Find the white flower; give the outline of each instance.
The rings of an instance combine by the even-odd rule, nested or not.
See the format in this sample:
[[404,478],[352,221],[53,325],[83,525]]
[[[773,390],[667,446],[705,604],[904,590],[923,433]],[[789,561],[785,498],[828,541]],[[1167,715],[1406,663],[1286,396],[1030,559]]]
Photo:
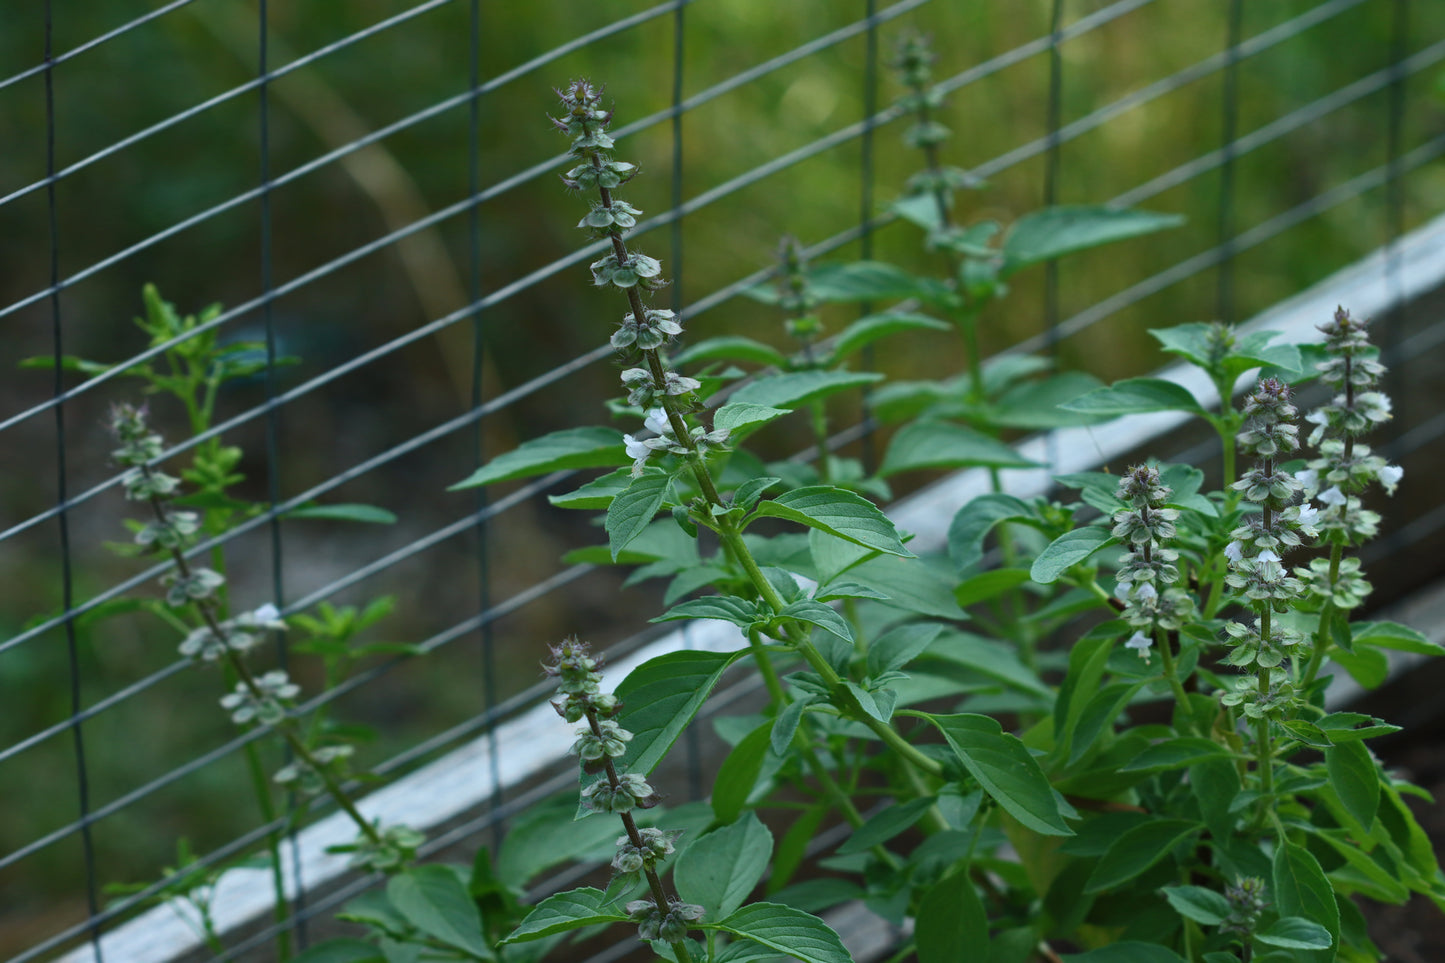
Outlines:
[[1125,643],[1125,648],[1136,650],[1143,661],[1147,664],[1150,659],[1150,649],[1152,645],[1152,640],[1141,631],[1135,631]]
[[1313,528],[1318,524],[1319,510],[1306,503],[1298,506],[1297,521],[1302,528]]
[[643,467],[653,449],[644,441],[636,439],[633,435],[624,434],[623,438],[627,456],[635,460],[630,474],[635,477],[641,476]]
[[644,426],[656,434],[661,435],[669,431],[671,426],[666,411],[661,408],[655,408],[648,411],[645,419]]
[[281,617],[280,611],[274,604],[266,603],[251,612],[241,614],[224,627],[229,628],[235,627],[244,630],[268,629],[273,630],[284,630],[288,627]]
[[1281,562],[1281,557],[1269,549],[1265,549],[1258,554],[1255,558],[1256,562],[1261,564],[1272,563],[1277,563]]
[[1346,504],[1347,500],[1346,496],[1342,493],[1338,486],[1333,486],[1317,495],[1319,501],[1323,504],[1329,506],[1342,506]]
[[1304,417],[1306,421],[1321,426],[1328,426],[1329,421],[1329,417],[1326,411],[1322,409],[1316,409]]
[[1153,599],[1158,597],[1158,593],[1152,583],[1138,583],[1133,588],[1132,595],[1135,600],[1146,600]]
[[1318,490],[1319,484],[1318,471],[1314,469],[1306,469],[1294,473],[1294,477],[1302,484],[1308,494],[1312,494]]
[[1384,465],[1377,473],[1377,478],[1385,488],[1388,494],[1393,494],[1403,475],[1403,467],[1392,465]]
[[1236,540],[1229,543],[1225,548],[1223,552],[1224,556],[1232,563],[1239,563],[1242,558],[1242,543]]

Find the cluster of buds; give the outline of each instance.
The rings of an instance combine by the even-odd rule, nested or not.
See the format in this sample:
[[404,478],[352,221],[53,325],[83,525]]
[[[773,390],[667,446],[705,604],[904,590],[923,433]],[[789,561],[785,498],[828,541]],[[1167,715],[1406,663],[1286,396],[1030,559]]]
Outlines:
[[269,671],[255,678],[255,690],[243,683],[237,683],[234,690],[220,700],[222,707],[230,712],[232,721],[238,725],[244,725],[254,720],[264,725],[277,725],[285,718],[287,709],[293,703],[300,690],[298,685],[290,681],[288,674],[283,670],[278,669]]
[[638,924],[640,938],[647,940],[660,940],[671,943],[680,942],[685,936],[690,924],[700,919],[705,911],[702,906],[674,901],[669,903],[666,911],[662,910],[653,899],[639,899],[627,903],[625,909],[629,917]]
[[277,784],[295,789],[304,795],[315,796],[327,790],[326,777],[330,776],[334,782],[344,778],[349,774],[349,761],[354,752],[354,747],[345,743],[324,746],[311,750],[311,760],[297,759],[282,767],[273,778]]
[[[896,71],[899,81],[910,90],[896,101],[899,108],[914,115],[914,123],[905,131],[904,138],[907,146],[924,151],[926,159],[925,169],[910,177],[906,183],[904,192],[906,196],[932,195],[938,198],[940,205],[946,209],[954,192],[977,185],[976,179],[961,169],[941,164],[938,159],[938,147],[952,135],[950,129],[932,116],[943,104],[943,92],[933,85],[932,67],[937,58],[927,37],[916,32],[904,34],[899,41],[889,65]],[[946,232],[930,241],[935,244],[944,243]]]
[[1158,470],[1152,466],[1142,465],[1131,468],[1120,481],[1116,495],[1127,506],[1114,514],[1112,534],[1126,546],[1117,575],[1117,595],[1125,604],[1123,618],[1136,630],[1125,644],[1148,663],[1154,636],[1177,631],[1192,612],[1193,602],[1188,594],[1174,585],[1180,578],[1177,566],[1178,553],[1166,545],[1174,537],[1179,510],[1166,507],[1171,490],[1161,482]]
[[[1360,544],[1376,535],[1381,516],[1362,507],[1360,495],[1372,484],[1378,483],[1393,495],[1404,471],[1376,455],[1358,437],[1391,417],[1390,399],[1379,390],[1379,381],[1386,368],[1373,357],[1365,322],[1354,319],[1346,309],[1338,308],[1331,321],[1319,327],[1325,336],[1326,360],[1318,365],[1321,380],[1335,392],[1330,402],[1313,410],[1305,419],[1315,426],[1308,440],[1320,453],[1296,476],[1307,492],[1322,504],[1317,524],[1323,541],[1339,549]],[[1358,558],[1343,559],[1336,550],[1330,559],[1318,559],[1296,572],[1308,585],[1312,594],[1332,602],[1337,609],[1347,610],[1358,606],[1371,589],[1361,574]]]
[[1246,877],[1226,886],[1224,896],[1230,908],[1229,914],[1220,925],[1221,932],[1238,935],[1247,939],[1256,929],[1264,912],[1270,904],[1265,898],[1265,882],[1257,877]]
[[778,305],[788,316],[785,326],[788,334],[803,343],[805,354],[824,331],[818,315],[812,313],[820,301],[812,291],[807,275],[807,262],[803,245],[793,236],[783,236],[778,253]]
[[577,163],[561,177],[568,189],[596,191],[597,198],[578,226],[609,242],[612,250],[589,266],[595,284],[625,290],[631,309],[610,339],[611,346],[629,361],[640,351],[645,363],[625,368],[620,377],[630,405],[646,409],[657,408],[669,430],[665,432],[650,413],[647,424],[657,437],[641,441],[628,434],[625,438],[628,455],[634,459],[633,476],[640,475],[644,463],[653,451],[668,451],[684,455],[697,454],[708,445],[721,445],[728,433],[689,428],[683,440],[671,429],[669,411],[681,419],[683,413],[697,407],[693,394],[702,384],[671,369],[660,351],[684,330],[674,311],[646,307],[641,296],[665,285],[659,260],[628,250],[623,240],[643,212],[611,194],[636,176],[637,166],[611,158],[614,141],[608,132],[613,113],[602,106],[602,89],[580,79],[557,91],[563,106],[563,116],[551,118],[555,127],[572,138],[569,153]]
[[402,825],[383,827],[378,823],[373,825],[371,834],[362,833],[352,844],[331,847],[328,852],[351,853],[350,868],[383,873],[394,873],[414,861],[418,849],[425,841],[425,835],[409,827]]
[[643,426],[654,433],[651,437],[639,437],[628,434],[624,435],[625,452],[634,462],[631,474],[635,477],[641,475],[647,460],[654,451],[662,451],[684,456],[694,452],[703,453],[711,449],[723,446],[730,434],[727,429],[709,430],[700,425],[689,428],[689,444],[684,444],[677,439],[665,409],[655,408],[648,411]]

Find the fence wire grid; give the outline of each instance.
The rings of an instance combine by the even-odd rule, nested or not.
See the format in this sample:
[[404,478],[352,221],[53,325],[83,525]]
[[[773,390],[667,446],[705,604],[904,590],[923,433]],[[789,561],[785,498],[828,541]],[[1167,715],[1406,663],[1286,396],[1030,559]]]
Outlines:
[[[598,249],[570,230],[583,211],[556,185],[564,144],[547,123],[554,88],[581,74],[604,84],[616,107],[618,155],[643,167],[628,197],[648,214],[635,233],[673,281],[664,295],[698,338],[727,331],[776,342],[781,320],[738,294],[769,279],[778,236],[797,235],[814,258],[873,257],[928,263],[884,208],[912,169],[886,63],[893,38],[908,27],[932,34],[953,137],[947,158],[989,184],[958,199],[964,218],[1009,217],[1053,203],[1113,203],[1187,214],[1188,227],[1022,275],[983,333],[988,352],[1041,352],[1107,379],[1140,374],[1162,363],[1144,329],[1213,318],[1244,320],[1382,248],[1388,278],[1404,242],[1443,208],[1445,8],[1409,0],[1115,0],[1010,2],[674,0],[616,16],[619,4],[498,5],[472,0],[281,5],[262,0],[107,0],[78,6],[45,0],[7,14],[0,47],[0,311],[8,341],[0,395],[0,663],[0,776],[7,788],[0,830],[0,952],[19,962],[81,948],[107,960],[101,936],[147,909],[175,879],[179,837],[210,867],[247,857],[281,824],[246,805],[245,747],[266,732],[239,735],[216,705],[223,683],[177,657],[175,632],[131,608],[168,568],[114,554],[127,513],[102,420],[110,403],[139,400],[125,370],[162,357],[130,323],[147,282],[186,314],[218,301],[225,307],[193,333],[262,343],[263,371],[219,396],[213,427],[188,437],[184,414],[155,399],[152,412],[176,462],[211,437],[244,449],[242,494],[266,507],[190,554],[224,553],[237,611],[270,602],[290,614],[395,596],[394,612],[368,638],[414,643],[417,655],[376,657],[331,686],[278,639],[272,660],[297,665],[309,702],[374,731],[361,765],[397,780],[535,705],[546,695],[537,667],[544,643],[577,632],[620,657],[640,646],[661,593],[569,551],[597,542],[597,529],[549,508],[544,495],[571,487],[559,475],[479,493],[444,490],[522,439],[600,419],[617,377],[606,342],[617,306],[594,298],[583,269]],[[1388,453],[1419,480],[1442,433],[1440,304],[1423,295],[1380,318],[1398,416]],[[1377,560],[1393,567],[1385,602],[1438,579],[1441,505],[1403,489]],[[569,774],[508,786],[496,768],[469,815],[433,830],[428,852],[498,843],[508,818],[573,783]],[[319,923],[371,878],[309,890],[305,878],[290,907],[240,934],[218,959],[262,959],[278,927],[307,943]],[[892,375],[939,376],[959,359],[880,351],[871,363]],[[869,461],[883,442],[860,410],[831,447]],[[376,506],[374,525],[299,517],[297,509],[344,503]],[[679,745],[688,796],[706,793],[706,750],[696,738]],[[775,457],[817,457],[803,434],[780,432]],[[100,374],[59,370],[68,354],[116,365]],[[494,759],[529,747],[493,745]]]

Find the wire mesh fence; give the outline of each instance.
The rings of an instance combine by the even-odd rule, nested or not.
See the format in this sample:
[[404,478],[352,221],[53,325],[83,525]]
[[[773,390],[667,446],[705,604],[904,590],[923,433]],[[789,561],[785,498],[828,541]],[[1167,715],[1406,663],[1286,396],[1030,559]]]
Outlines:
[[[1440,208],[1445,11],[1406,0],[1037,2],[1025,4],[666,2],[615,20],[601,5],[558,3],[542,11],[465,0],[282,8],[262,0],[181,0],[146,10],[115,0],[74,10],[49,0],[13,14],[0,40],[0,244],[9,376],[1,380],[0,677],[9,697],[0,736],[8,815],[0,829],[0,948],[16,959],[39,959],[79,945],[102,958],[100,936],[147,907],[176,878],[178,837],[213,867],[246,857],[289,819],[244,803],[253,733],[238,737],[215,703],[225,686],[177,657],[175,632],[136,606],[166,569],[106,549],[126,537],[119,476],[102,423],[110,403],[137,400],[134,372],[198,336],[245,344],[256,370],[219,393],[205,428],[158,397],[152,411],[178,460],[219,439],[242,450],[240,496],[261,506],[191,551],[225,558],[238,611],[271,602],[290,614],[397,598],[371,637],[415,646],[362,660],[343,681],[312,673],[280,638],[273,658],[296,666],[315,708],[374,733],[361,761],[386,779],[401,779],[482,739],[490,780],[430,844],[497,842],[499,826],[564,782],[503,777],[510,746],[487,736],[543,698],[536,665],[544,642],[577,632],[625,657],[657,596],[583,553],[557,568],[556,557],[597,540],[595,529],[547,509],[557,476],[483,496],[443,491],[516,441],[565,426],[615,390],[606,337],[613,319],[592,301],[580,271],[598,250],[568,236],[578,214],[553,180],[563,160],[546,120],[552,87],[582,73],[608,85],[623,150],[641,164],[639,243],[666,262],[672,304],[697,336],[727,331],[769,340],[780,319],[738,295],[769,278],[778,236],[798,235],[813,257],[925,258],[882,211],[909,170],[885,63],[891,37],[906,26],[933,33],[956,137],[951,156],[989,186],[962,199],[970,218],[1074,202],[1110,202],[1186,214],[1188,228],[1026,275],[982,335],[987,352],[1039,352],[1107,378],[1141,373],[1158,363],[1143,329],[1203,318],[1246,319],[1375,252],[1394,297],[1384,326],[1398,381],[1395,457],[1413,471],[1438,437],[1439,316],[1425,280],[1404,277],[1404,238],[1420,236]],[[1439,576],[1429,549],[1443,518],[1427,491],[1407,498],[1386,552],[1401,556],[1395,595]],[[224,304],[183,336],[150,344],[130,323],[148,282],[185,314]],[[372,879],[312,893],[297,863],[295,899],[268,925],[298,933]],[[958,359],[910,352],[872,358],[877,370],[937,376]],[[871,458],[874,428],[860,411],[835,448]],[[221,958],[263,957],[270,932],[240,935]],[[777,456],[815,457],[805,436],[778,433]],[[692,792],[703,792],[701,746],[689,744]],[[90,358],[108,367],[65,367],[63,356]]]

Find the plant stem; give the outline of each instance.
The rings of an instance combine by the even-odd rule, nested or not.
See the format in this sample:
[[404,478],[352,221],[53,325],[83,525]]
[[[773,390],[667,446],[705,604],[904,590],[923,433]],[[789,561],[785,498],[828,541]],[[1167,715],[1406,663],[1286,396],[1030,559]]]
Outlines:
[[749,644],[769,694],[774,710],[781,711],[790,701],[781,684],[780,680],[762,641],[760,634],[755,628],[748,632]]
[[1325,654],[1331,642],[1330,622],[1335,613],[1336,609],[1333,599],[1333,590],[1337,581],[1344,546],[1336,541],[1331,547],[1329,577],[1329,584],[1332,594],[1321,610],[1318,626],[1315,635],[1313,650],[1302,680],[1302,686],[1307,687],[1314,681],[1322,665]]
[[1178,676],[1169,634],[1162,629],[1156,629],[1155,635],[1156,647],[1160,653],[1164,676],[1169,684],[1180,710],[1188,721],[1192,731],[1192,708],[1187,695]]

